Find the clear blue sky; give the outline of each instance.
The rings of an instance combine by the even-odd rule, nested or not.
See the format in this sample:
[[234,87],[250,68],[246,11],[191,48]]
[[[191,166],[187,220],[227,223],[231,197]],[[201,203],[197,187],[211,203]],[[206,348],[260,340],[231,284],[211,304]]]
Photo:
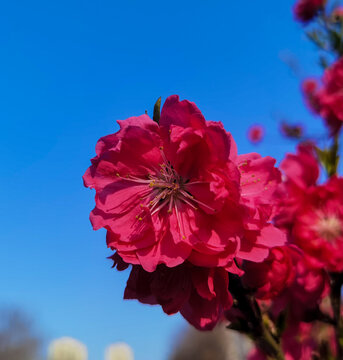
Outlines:
[[317,74],[315,51],[302,34],[300,25],[293,22],[291,10],[294,0],[236,1],[125,1],[101,0],[17,1],[3,2],[0,17],[0,91],[1,195],[0,304],[12,304],[23,308],[35,318],[38,328],[45,333],[47,340],[65,335],[77,338],[88,346],[91,360],[101,360],[105,346],[114,341],[125,341],[133,347],[137,360],[164,360],[169,352],[179,331],[185,327],[185,322],[178,316],[168,317],[158,308],[122,300],[127,273],[119,273],[111,269],[103,231],[93,232],[87,216],[94,205],[94,193],[83,187],[81,177],[88,166],[98,137],[117,130],[115,120],[141,114],[147,109],[150,113],[156,98],[176,94],[196,102],[208,119],[222,121],[227,129],[233,133],[240,153],[256,150],[246,141],[246,130],[253,123],[264,123],[267,129],[266,141],[257,147],[257,151],[280,158],[285,151],[293,148],[293,144],[281,139],[278,134],[276,118],[283,116],[295,121],[304,121],[313,133],[320,129],[320,121],[311,117],[302,102],[298,80],[280,58],[293,54],[300,59],[301,75]]

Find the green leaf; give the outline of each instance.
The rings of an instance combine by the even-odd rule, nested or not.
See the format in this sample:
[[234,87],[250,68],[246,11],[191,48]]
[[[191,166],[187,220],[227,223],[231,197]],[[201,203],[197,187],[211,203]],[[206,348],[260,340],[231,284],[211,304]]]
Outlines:
[[323,167],[326,171],[329,177],[330,177],[336,174],[340,158],[338,154],[338,140],[336,139],[335,138],[334,142],[330,148],[323,149],[323,150],[317,147],[316,148],[317,155],[320,162]]
[[324,71],[328,66],[329,68],[329,63],[326,57],[322,55],[321,55],[319,59],[319,64],[323,69]]
[[317,30],[313,30],[306,32],[307,37],[316,45],[320,48],[325,50],[326,48],[327,50],[327,46],[324,34],[320,31],[316,29]]
[[331,46],[337,53],[341,55],[343,52],[343,42],[342,35],[338,32],[334,30],[330,30],[329,33],[329,37],[331,45]]
[[159,97],[156,102],[154,106],[153,115],[153,119],[158,125],[159,123],[161,111],[160,108],[161,110],[161,97]]

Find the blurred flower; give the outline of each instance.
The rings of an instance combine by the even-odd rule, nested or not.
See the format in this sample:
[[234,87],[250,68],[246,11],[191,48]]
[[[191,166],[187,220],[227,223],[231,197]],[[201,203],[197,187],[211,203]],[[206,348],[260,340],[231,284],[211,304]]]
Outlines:
[[291,286],[285,289],[283,296],[281,296],[281,303],[284,302],[284,307],[289,306],[292,319],[295,321],[304,317],[309,310],[315,309],[323,298],[329,294],[329,279],[326,270],[321,267],[314,266],[313,259],[306,255],[298,257],[296,264],[296,274],[295,279]]
[[[309,79],[304,80],[302,84],[302,90],[305,101],[305,102],[308,107],[314,114],[319,115],[321,114],[321,109],[322,109],[319,96],[319,91],[320,85],[318,80],[316,79],[309,78]],[[329,130],[332,132],[336,132],[337,125],[337,121],[332,120],[328,122],[325,118],[325,120],[329,128],[331,127],[335,130]],[[333,124],[330,126],[331,122]]]
[[259,125],[254,125],[250,127],[248,131],[248,138],[251,143],[256,144],[262,141],[264,136],[264,130],[263,126]]
[[48,360],[88,360],[88,354],[86,346],[77,340],[69,337],[62,337],[62,338],[52,341],[49,346],[48,353]]
[[318,115],[322,116],[333,135],[337,133],[343,124],[343,59],[341,58],[330,67],[326,69],[325,73],[322,79],[322,86],[315,80],[311,79],[307,80],[303,83],[303,89],[306,100],[311,110],[313,110]]
[[96,157],[92,159],[92,165],[84,175],[85,186],[96,189],[96,206],[90,216],[94,229],[107,228],[107,243],[126,263],[141,265],[146,271],[153,272],[160,263],[174,268],[187,260],[195,265],[208,267],[219,266],[236,273],[234,257],[256,261],[261,261],[268,256],[269,248],[285,243],[285,235],[270,223],[274,205],[273,194],[280,180],[280,172],[274,167],[275,159],[268,157],[263,158],[257,154],[237,155],[236,145],[230,133],[226,132],[221,123],[206,121],[195,104],[185,100],[180,102],[178,96],[169,96],[163,107],[159,125],[146,115],[119,121],[120,129],[117,133],[101,138],[96,147]]
[[264,300],[272,299],[281,293],[282,290],[287,287],[293,282],[295,275],[295,266],[293,258],[299,256],[296,249],[289,246],[284,246],[282,247],[276,247],[272,249],[267,259],[261,263],[245,262],[243,268],[245,272],[242,279],[244,285],[256,291],[255,296],[257,299]]
[[300,139],[303,135],[304,130],[302,125],[292,125],[285,123],[287,122],[282,122],[281,125],[280,130],[281,128],[281,133],[286,137],[296,139]]
[[109,346],[107,348],[105,352],[105,360],[134,360],[134,357],[133,352],[130,346],[125,343],[117,343]]
[[278,199],[278,208],[274,220],[277,226],[281,228],[285,228],[289,230],[292,228],[298,209],[300,208],[305,196],[307,190],[316,185],[319,175],[319,167],[317,159],[315,156],[314,146],[310,143],[303,143],[298,146],[296,154],[287,154],[281,163],[279,168],[283,171],[284,177],[283,182],[279,186],[278,191],[274,194]]
[[317,180],[319,176],[319,169],[318,162],[314,154],[314,147],[310,144],[303,144],[298,147],[296,154],[288,154],[279,166],[284,171],[284,182],[280,185],[278,194],[279,200],[279,208],[274,220],[277,226],[288,230],[291,241],[304,251],[306,255],[311,257],[313,264],[319,267],[323,266],[330,271],[339,272],[343,270],[343,178],[333,177],[324,184],[317,186]]
[[308,144],[299,146],[296,154],[288,154],[281,163],[280,167],[284,172],[285,177],[283,184],[279,188],[279,208],[274,220],[277,226],[287,229],[293,243],[300,247],[304,252],[322,265],[326,265],[330,271],[343,271],[343,209],[342,205],[343,199],[343,178],[332,177],[328,182],[322,185],[316,185],[319,174],[319,166],[314,154],[313,146]]
[[337,7],[332,11],[331,15],[331,19],[335,22],[340,22],[343,18],[343,6],[339,6]]
[[[320,114],[329,124],[332,128],[334,124],[337,127],[342,125],[343,119],[343,60],[342,58],[336,62],[329,68],[325,72],[324,76],[322,80],[323,86],[318,93],[318,95],[320,106]],[[339,124],[338,126],[337,121]]]
[[285,181],[287,187],[292,190],[295,186],[303,190],[304,190],[316,184],[319,176],[319,167],[317,159],[315,156],[314,144],[310,143],[302,143],[298,145],[296,154],[288,153],[285,158],[281,163],[280,167],[286,176]]
[[265,305],[271,318],[275,320],[279,318],[280,314],[287,314],[288,326],[304,321],[313,321],[313,320],[321,302],[329,293],[330,289],[330,281],[326,270],[314,263],[312,258],[306,255],[300,251],[296,252],[292,252],[293,271],[295,275],[292,282],[286,287],[275,297],[271,301],[267,301]]
[[323,9],[325,5],[326,1],[327,0],[298,0],[295,5],[294,8],[294,15],[296,19],[297,20],[301,22],[306,23],[310,21],[318,14],[319,10]]
[[343,271],[343,178],[332,177],[327,183],[316,187],[307,193],[301,207],[297,212],[292,234],[296,244],[321,265],[326,267],[330,272],[339,272]]
[[319,113],[320,109],[319,98],[318,100],[317,94],[319,87],[319,83],[316,79],[308,78],[303,81],[302,85],[302,89],[305,99],[306,103],[310,110],[317,114]]
[[[325,202],[319,201],[310,201],[317,193],[325,196],[322,187],[317,185],[319,174],[319,168],[312,143],[298,145],[297,154],[287,154],[280,166],[284,173],[284,182],[280,185],[278,194],[279,200],[279,208],[274,220],[276,225],[286,230],[290,241],[299,247],[304,253],[292,252],[292,260],[296,271],[295,278],[291,285],[285,289],[279,297],[275,299],[273,305],[274,309],[277,313],[288,306],[296,319],[301,318],[307,310],[316,307],[321,299],[327,294],[328,284],[328,278],[325,270],[318,261],[314,258],[309,249],[320,246],[322,242],[317,240],[318,234],[323,234],[327,237],[337,233],[336,222],[316,219],[321,213],[315,204],[325,207]],[[307,214],[309,204],[313,213]],[[295,229],[308,220],[302,228]],[[341,256],[339,251],[333,258]],[[303,242],[299,240],[299,236],[303,237]],[[312,233],[317,230],[317,237]],[[328,256],[324,254],[320,256]]]

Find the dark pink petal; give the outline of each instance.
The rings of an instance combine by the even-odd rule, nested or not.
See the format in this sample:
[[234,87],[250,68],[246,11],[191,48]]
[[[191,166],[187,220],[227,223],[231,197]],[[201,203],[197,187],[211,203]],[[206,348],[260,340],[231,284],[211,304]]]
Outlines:
[[284,172],[288,179],[291,181],[297,186],[303,189],[316,184],[319,174],[319,167],[318,162],[314,154],[313,146],[309,145],[300,145],[297,150],[297,154],[287,154],[286,158],[282,161],[280,167]]
[[200,111],[194,103],[187,100],[179,101],[179,96],[173,95],[167,98],[162,108],[160,122],[160,126],[168,128],[172,125],[175,125],[183,127],[188,127],[192,128],[197,129],[201,128],[205,126],[205,119]]
[[281,177],[279,170],[274,167],[276,160],[268,156],[263,158],[258,154],[252,153],[250,154],[240,155],[237,160],[241,175],[242,198],[243,197],[250,201],[262,203],[265,202],[270,202],[270,200],[275,191],[277,185],[280,183]]

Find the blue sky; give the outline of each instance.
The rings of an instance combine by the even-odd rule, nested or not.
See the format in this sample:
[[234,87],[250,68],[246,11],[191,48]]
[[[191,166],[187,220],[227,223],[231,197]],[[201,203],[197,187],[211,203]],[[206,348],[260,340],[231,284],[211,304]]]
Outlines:
[[[29,2],[16,0],[3,3],[0,15],[0,77],[0,141],[2,149],[0,221],[1,225],[0,278],[0,304],[13,304],[24,309],[35,318],[38,328],[44,333],[47,340],[65,335],[75,337],[88,345],[90,360],[100,360],[106,345],[118,341],[125,341],[133,347],[137,360],[166,359],[179,333],[187,325],[179,316],[167,317],[159,308],[121,300],[128,272],[119,273],[111,269],[103,231],[93,232],[87,216],[94,205],[94,193],[83,187],[81,178],[88,165],[98,138],[117,129],[115,120],[141,114],[147,109],[151,113],[154,102],[160,95],[164,99],[172,93],[197,103],[207,119],[222,121],[235,138],[240,153],[255,151],[281,159],[284,153],[293,149],[293,144],[278,136],[277,119],[282,118],[305,122],[310,133],[318,133],[321,128],[320,121],[312,117],[304,107],[299,89],[299,80],[281,58],[299,58],[301,77],[318,73],[314,49],[306,40],[299,25],[293,21],[291,10],[293,0],[237,1],[116,1],[65,0],[53,1],[33,0]],[[263,123],[267,130],[265,142],[256,148],[249,144],[246,138],[246,128],[255,123]]]

